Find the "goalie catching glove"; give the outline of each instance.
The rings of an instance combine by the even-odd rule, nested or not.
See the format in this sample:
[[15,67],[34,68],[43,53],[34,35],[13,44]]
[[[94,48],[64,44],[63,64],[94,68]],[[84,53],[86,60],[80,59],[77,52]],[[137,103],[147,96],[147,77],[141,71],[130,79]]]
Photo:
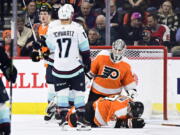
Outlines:
[[130,118],[125,120],[119,119],[118,119],[115,125],[115,128],[143,128],[145,125],[144,119],[140,118]]

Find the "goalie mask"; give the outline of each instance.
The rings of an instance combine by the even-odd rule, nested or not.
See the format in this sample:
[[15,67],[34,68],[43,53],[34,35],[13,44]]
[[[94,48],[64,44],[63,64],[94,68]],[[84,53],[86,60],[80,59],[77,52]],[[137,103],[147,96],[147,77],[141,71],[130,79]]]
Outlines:
[[137,118],[141,117],[144,111],[144,106],[142,102],[129,102],[129,106],[128,115],[132,118]]
[[115,42],[113,42],[112,46],[111,57],[114,62],[116,62],[120,61],[124,53],[126,48],[126,44],[125,43],[122,39],[120,39],[116,40]]

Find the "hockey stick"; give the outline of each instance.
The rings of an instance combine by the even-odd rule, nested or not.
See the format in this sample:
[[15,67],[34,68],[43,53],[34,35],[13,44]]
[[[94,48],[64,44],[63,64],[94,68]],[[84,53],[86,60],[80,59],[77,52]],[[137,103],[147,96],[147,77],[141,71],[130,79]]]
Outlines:
[[[12,76],[13,70],[13,55],[15,45],[16,47],[17,39],[16,29],[17,15],[17,0],[13,0],[13,8],[12,6],[13,12],[13,20],[11,22],[11,40],[10,55],[10,64],[11,62],[10,67],[10,76]],[[10,100],[9,98],[10,104],[10,122],[12,118],[12,108],[13,92],[13,85],[12,87],[13,82],[11,80],[10,83],[10,96],[9,94]]]
[[151,125],[156,125],[163,126],[167,126],[180,127],[180,124],[166,123],[157,123],[145,122],[146,124]]
[[25,0],[21,0],[23,1],[23,4],[26,10],[29,22],[32,32],[33,36],[35,40],[36,42],[37,40],[37,38],[32,24],[29,14],[27,10],[27,6],[26,5]]
[[180,124],[173,124],[163,123],[160,125],[165,126],[171,126],[180,127]]

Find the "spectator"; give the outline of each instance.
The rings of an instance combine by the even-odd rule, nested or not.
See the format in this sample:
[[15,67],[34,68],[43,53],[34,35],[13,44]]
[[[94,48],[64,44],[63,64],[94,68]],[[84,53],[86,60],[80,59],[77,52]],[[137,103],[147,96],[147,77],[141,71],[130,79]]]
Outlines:
[[88,32],[88,29],[84,19],[83,17],[78,17],[74,19],[74,21],[82,25],[87,35]]
[[147,8],[147,12],[152,13],[156,13],[161,4],[164,0],[149,0],[149,3]]
[[149,46],[155,46],[160,45],[159,39],[158,39],[151,37],[151,31],[145,29],[142,34],[142,40],[140,40],[138,41],[138,45]]
[[[105,33],[106,35],[105,30],[105,25],[106,27],[105,20],[105,16],[103,15],[98,15],[96,19],[96,28],[100,35],[100,44],[103,45],[104,44],[105,46]],[[111,45],[112,43],[112,42],[116,40],[117,38],[118,40],[119,34],[119,28],[117,27],[111,27],[111,32],[110,30],[111,36]]]
[[[17,55],[20,56],[29,56],[31,51],[32,51],[32,41],[34,41],[31,29],[25,26],[25,23],[24,16],[18,16],[17,19]],[[28,53],[24,54],[24,52],[22,55],[21,51],[23,48],[24,50],[26,46],[26,50],[28,50]]]
[[119,18],[120,20],[120,16],[118,14],[116,5],[114,1],[112,0],[110,2],[110,18],[111,20],[110,21],[111,25],[110,23],[111,27],[114,26],[118,26],[118,25],[120,22]]
[[148,6],[149,0],[126,0],[124,4],[124,9],[129,12],[142,12],[140,11],[144,12]]
[[171,50],[172,56],[175,57],[180,57],[180,28],[178,28],[176,35],[176,46],[174,46]]
[[[23,14],[25,17],[25,25],[30,28],[31,28],[30,22],[31,20],[32,25],[36,23],[39,23],[38,13],[36,9],[36,2],[34,1],[30,1],[29,3],[28,1],[26,12],[25,10]],[[30,17],[30,21],[29,19]]]
[[99,9],[103,10],[105,7],[105,0],[95,0],[94,5],[94,9]]
[[38,12],[39,12],[42,6],[47,6],[50,10],[52,8],[50,4],[49,5],[48,0],[36,0],[36,7]]
[[81,11],[79,13],[75,14],[75,18],[80,16],[84,18],[87,26],[89,29],[94,27],[95,25],[96,16],[95,15],[93,11],[92,9],[91,11],[91,7],[89,2],[82,2],[81,7]]
[[175,44],[174,43],[175,39],[175,35],[179,24],[178,21],[178,17],[174,12],[172,6],[172,2],[168,0],[164,1],[158,11],[158,22],[161,24],[167,25],[169,27],[170,31],[170,36],[171,34],[170,40],[171,38],[171,43]]
[[131,19],[129,24],[123,25],[125,26],[121,29],[124,29],[120,31],[122,31],[121,36],[122,39],[124,39],[127,45],[137,45],[137,41],[141,40],[142,38],[142,33],[143,29],[142,24],[142,17],[140,13],[138,12],[134,12],[131,16],[131,18],[129,19]]
[[[148,11],[147,13],[145,9],[147,8],[149,1],[150,0],[124,0],[126,1],[124,5],[126,8],[126,6],[130,8],[126,10],[129,12],[125,13],[125,14],[123,18],[123,24],[128,24],[129,21],[130,23],[130,18],[133,12],[138,12],[140,13],[142,17],[142,21],[145,26],[147,23],[147,19]],[[130,6],[127,6],[128,5]]]
[[88,33],[89,44],[92,46],[97,46],[102,44],[99,42],[99,40],[100,36],[98,32],[95,28],[93,28],[89,30]]
[[56,3],[52,5],[51,14],[51,18],[52,20],[57,19],[58,19],[58,11],[59,9],[62,5],[60,3]]
[[[68,3],[72,5],[73,5],[74,9],[76,13],[79,12],[80,12],[80,8],[82,3],[82,1],[85,1],[85,0],[69,0],[69,2]],[[91,0],[90,0],[88,1],[86,2],[89,2],[91,5]]]
[[[4,24],[4,4],[0,4],[0,29],[2,29]],[[4,3],[4,0],[2,0],[2,3]]]
[[10,52],[11,42],[11,30],[5,30],[4,32],[3,30],[2,37],[4,42],[3,43],[3,47],[7,55],[10,56]]
[[105,46],[105,16],[103,15],[98,15],[96,19],[96,28],[100,35],[100,44],[104,44]]
[[147,20],[147,26],[149,30],[151,30],[152,33],[151,34],[152,37],[157,38],[160,40],[160,44],[163,45],[167,46],[169,50],[171,47],[172,47],[170,43],[170,30],[166,25],[160,24],[158,23],[158,19],[157,15],[153,14],[149,14],[151,15],[148,15]]

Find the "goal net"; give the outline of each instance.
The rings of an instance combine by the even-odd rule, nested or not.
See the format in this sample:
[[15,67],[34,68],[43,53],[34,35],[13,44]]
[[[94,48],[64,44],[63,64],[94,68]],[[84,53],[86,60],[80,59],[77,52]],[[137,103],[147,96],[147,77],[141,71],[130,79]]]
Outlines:
[[[169,111],[175,111],[175,107],[172,107],[172,105],[173,101],[168,100],[168,103],[167,100],[167,51],[165,47],[161,47],[161,46],[157,47],[151,46],[153,47],[140,46],[136,46],[138,47],[132,46],[134,47],[128,47],[125,53],[125,57],[127,57],[133,70],[133,71],[137,77],[137,87],[138,95],[135,100],[139,100],[144,103],[145,109],[143,116],[145,118],[150,119],[150,118],[158,116],[158,118],[161,118],[165,120],[170,116],[167,115]],[[98,46],[94,46],[92,47],[91,48],[91,56],[92,60],[101,50],[110,50],[111,48],[112,47],[103,46],[105,47]]]

